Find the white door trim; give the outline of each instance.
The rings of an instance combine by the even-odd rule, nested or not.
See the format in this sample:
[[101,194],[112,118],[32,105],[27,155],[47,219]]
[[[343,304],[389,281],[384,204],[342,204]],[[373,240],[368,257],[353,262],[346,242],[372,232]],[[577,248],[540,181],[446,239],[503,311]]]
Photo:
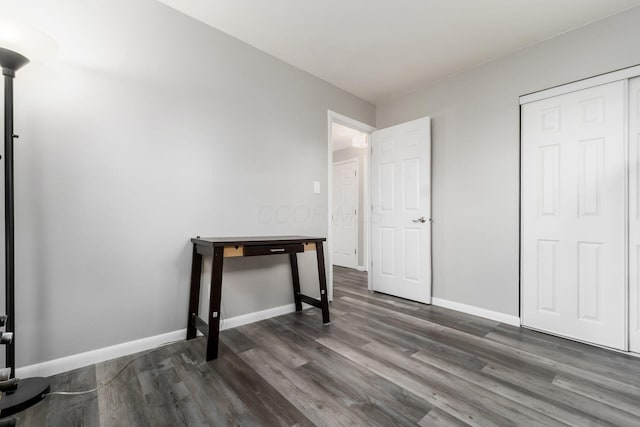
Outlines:
[[[327,121],[328,131],[327,150],[328,154],[327,171],[328,180],[327,189],[328,210],[327,221],[327,264],[329,267],[327,272],[328,282],[328,294],[329,300],[333,300],[332,234],[331,213],[333,208],[332,179],[333,152],[332,141],[332,124],[336,123],[344,125],[360,131],[369,135],[368,139],[370,142],[370,135],[376,128],[331,110],[327,110]],[[364,188],[365,193],[363,199],[365,206],[364,214],[363,218],[365,222],[365,251],[363,254],[365,264],[369,270],[370,264],[370,258],[369,253],[370,243],[369,232],[370,224],[369,220],[370,216],[369,202],[370,182],[370,178]],[[367,169],[369,172],[370,154],[370,143],[366,158]],[[368,288],[371,289],[370,274],[369,278]]]
[[[624,219],[625,223],[624,242],[625,254],[624,259],[625,279],[624,298],[625,296],[624,313],[625,320],[624,327],[624,335],[625,339],[624,346],[624,350],[629,352],[630,348],[630,286],[631,286],[629,274],[630,270],[630,215],[630,209],[629,205],[630,199],[630,184],[629,179],[630,175],[629,166],[630,158],[629,154],[630,134],[631,129],[630,124],[630,78],[628,77],[623,82],[624,87],[623,124],[624,129],[623,133],[624,167],[624,190],[625,196]],[[640,74],[640,65],[638,68]]]
[[547,89],[520,96],[519,101],[521,105],[544,99],[577,91],[621,80],[629,79],[635,77],[640,76],[640,64],[626,68],[606,73],[592,77],[557,86]]
[[[355,163],[356,177],[356,201],[357,211],[360,211],[359,202],[360,190],[358,182],[360,177],[359,157],[353,158],[341,161],[335,162],[333,164],[334,167],[350,163]],[[360,225],[356,224],[355,244],[356,254],[355,262],[353,268],[357,270],[359,266],[358,261],[358,256],[361,250],[359,243],[359,239],[360,235],[359,230],[359,226]],[[358,220],[358,215],[356,215],[356,223]],[[328,215],[332,215],[332,211],[330,211]],[[363,263],[365,262],[364,255],[363,257]],[[364,212],[363,214],[363,220],[364,218]],[[332,190],[331,188],[331,193],[333,193]]]

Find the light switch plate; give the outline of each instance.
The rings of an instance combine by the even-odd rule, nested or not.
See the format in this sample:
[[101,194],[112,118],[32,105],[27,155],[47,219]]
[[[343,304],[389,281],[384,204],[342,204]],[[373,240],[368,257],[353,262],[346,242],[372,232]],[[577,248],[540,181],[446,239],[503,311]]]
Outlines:
[[314,181],[313,184],[313,188],[314,194],[320,194],[320,182],[318,181]]

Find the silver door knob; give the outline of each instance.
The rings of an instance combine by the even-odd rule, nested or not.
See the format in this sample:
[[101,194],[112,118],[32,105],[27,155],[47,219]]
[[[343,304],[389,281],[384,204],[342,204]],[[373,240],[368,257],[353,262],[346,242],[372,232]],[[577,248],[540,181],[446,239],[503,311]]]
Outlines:
[[422,217],[421,217],[417,219],[412,220],[413,223],[425,223],[427,222],[425,218],[424,217],[423,215]]

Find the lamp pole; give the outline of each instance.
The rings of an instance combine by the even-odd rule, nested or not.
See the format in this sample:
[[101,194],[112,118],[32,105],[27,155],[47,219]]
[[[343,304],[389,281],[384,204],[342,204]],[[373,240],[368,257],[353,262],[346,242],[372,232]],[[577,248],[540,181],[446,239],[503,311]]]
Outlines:
[[9,49],[0,48],[0,65],[4,79],[4,141],[5,215],[5,259],[6,331],[12,334],[11,339],[6,342],[6,367],[11,369],[10,380],[0,383],[0,390],[6,394],[0,401],[0,418],[22,410],[40,400],[49,389],[49,383],[46,379],[37,377],[33,378],[19,379],[15,378],[15,263],[14,240],[14,177],[13,144],[15,138],[13,126],[13,83],[16,71],[28,63],[28,59],[22,55]]
[[[13,164],[13,80],[15,76],[15,70],[3,68],[5,101],[4,106],[4,155],[5,159],[4,166],[5,194],[5,300],[7,320],[6,325],[6,331],[15,331],[15,307],[13,303],[15,299],[15,265],[14,242],[14,205]],[[6,366],[11,369],[11,377],[15,377],[15,335],[13,341],[6,345]]]
[[[13,143],[14,139],[13,118],[13,83],[16,71],[29,62],[27,58],[15,52],[0,48],[0,63],[4,80],[4,154],[5,158],[4,167],[5,195],[5,300],[7,320],[6,325],[6,330],[11,332],[15,331],[15,273],[14,228],[14,192]],[[6,345],[6,364],[11,370],[11,377],[15,377],[15,335],[13,341]]]

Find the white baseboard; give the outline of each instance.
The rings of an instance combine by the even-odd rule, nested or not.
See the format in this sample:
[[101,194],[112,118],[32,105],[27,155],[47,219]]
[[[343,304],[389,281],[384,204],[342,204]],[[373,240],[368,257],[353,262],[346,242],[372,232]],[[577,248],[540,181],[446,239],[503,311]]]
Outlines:
[[434,297],[431,300],[433,305],[442,307],[481,317],[507,324],[520,327],[520,318],[518,317],[486,309],[452,301]]
[[[175,331],[123,343],[39,363],[22,367],[16,368],[16,377],[23,378],[38,376],[45,377],[72,370],[101,362],[135,353],[152,349],[164,343],[185,339],[187,329],[181,329]],[[295,304],[290,304],[221,320],[221,330],[225,330],[266,319],[290,313],[295,311]],[[303,310],[311,306],[303,303]]]
[[[229,329],[278,316],[291,313],[295,311],[295,304],[289,304],[264,310],[234,317],[226,319],[221,319],[221,325],[220,329],[223,330]],[[303,310],[313,306],[303,303],[302,306]]]
[[361,271],[367,271],[366,267],[364,266],[356,266],[356,270]]
[[140,339],[102,348],[39,363],[22,367],[16,368],[16,377],[20,377],[49,376],[123,356],[151,349],[163,343],[184,339],[186,334],[186,329],[179,330],[150,337]]

